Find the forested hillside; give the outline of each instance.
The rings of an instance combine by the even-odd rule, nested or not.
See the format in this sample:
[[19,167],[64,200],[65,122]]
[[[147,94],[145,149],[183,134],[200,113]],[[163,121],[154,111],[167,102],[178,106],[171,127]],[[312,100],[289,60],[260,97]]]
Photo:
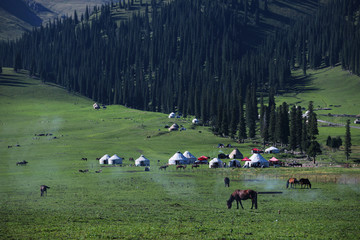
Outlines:
[[[267,13],[267,1],[183,0],[175,0],[168,4],[159,5],[153,0],[151,6],[146,6],[145,14],[135,13],[130,21],[115,22],[112,11],[116,4],[103,5],[100,9],[95,8],[91,16],[89,9],[80,18],[76,15],[72,18],[54,20],[46,26],[27,33],[18,41],[0,43],[1,62],[3,66],[14,66],[15,70],[23,68],[30,70],[30,75],[38,75],[43,81],[55,83],[65,87],[69,91],[77,92],[105,104],[119,104],[138,109],[163,112],[178,111],[185,115],[195,115],[205,124],[211,125],[216,134],[240,138],[255,137],[255,123],[258,118],[258,99],[260,95],[269,96],[268,112],[266,121],[269,125],[271,112],[275,115],[276,108],[272,101],[274,94],[279,90],[291,87],[294,83],[291,78],[291,69],[301,68],[305,76],[307,69],[334,66],[340,63],[342,67],[358,75],[360,74],[359,47],[360,38],[359,13],[359,2],[353,0],[331,1],[321,6],[315,16],[309,16],[266,39],[262,44],[255,47],[251,44],[254,39],[253,26],[260,24],[259,12]],[[279,136],[275,136],[275,132],[270,132],[270,139],[281,141]],[[285,105],[277,111],[286,112],[287,106]],[[245,135],[245,126],[249,131]]]

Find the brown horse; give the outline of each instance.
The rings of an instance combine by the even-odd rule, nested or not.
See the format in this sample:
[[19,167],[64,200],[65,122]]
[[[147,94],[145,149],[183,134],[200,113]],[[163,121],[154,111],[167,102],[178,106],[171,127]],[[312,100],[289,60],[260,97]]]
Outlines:
[[235,190],[230,196],[230,197],[227,201],[227,205],[229,210],[232,206],[232,203],[235,199],[237,204],[237,209],[239,209],[239,201],[242,208],[243,209],[244,209],[242,204],[241,201],[242,200],[252,199],[252,205],[251,209],[253,209],[254,204],[255,205],[255,209],[257,209],[257,192],[253,190]]
[[197,164],[193,164],[192,166],[192,170],[194,168],[198,168],[200,166]]
[[302,189],[304,184],[305,185],[304,188],[310,188],[311,190],[311,184],[309,180],[310,179],[306,179],[302,178],[299,180],[299,182],[301,186]]
[[290,188],[294,188],[295,187],[296,189],[296,184],[299,184],[299,181],[295,178],[289,178],[287,181],[286,188],[288,188],[289,187],[289,183],[290,184]]
[[51,188],[45,185],[41,185],[40,187],[41,195],[42,197],[45,192],[46,194],[47,196],[47,189],[49,189]]
[[160,166],[159,169],[160,170],[167,170],[165,169],[169,166],[167,165],[162,165],[164,166]]
[[186,169],[186,165],[178,165],[177,167],[176,165],[176,170],[179,169],[184,169],[185,170]]
[[230,182],[230,179],[227,177],[224,178],[225,187],[231,187],[229,186]]
[[21,161],[16,163],[17,167],[19,165],[26,165],[28,162],[25,160]]

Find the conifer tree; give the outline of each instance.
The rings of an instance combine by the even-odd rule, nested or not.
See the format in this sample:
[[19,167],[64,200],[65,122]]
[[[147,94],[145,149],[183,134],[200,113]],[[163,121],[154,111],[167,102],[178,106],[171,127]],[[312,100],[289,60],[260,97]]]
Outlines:
[[350,155],[352,151],[351,150],[352,143],[351,142],[351,138],[350,125],[350,121],[348,118],[346,125],[345,141],[344,146],[344,150],[347,162],[349,159]]

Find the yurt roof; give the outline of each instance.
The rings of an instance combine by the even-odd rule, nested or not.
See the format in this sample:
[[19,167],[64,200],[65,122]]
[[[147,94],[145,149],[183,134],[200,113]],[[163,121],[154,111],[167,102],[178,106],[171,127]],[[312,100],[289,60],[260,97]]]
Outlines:
[[187,158],[179,151],[175,153],[169,160],[175,160],[173,161],[178,160],[187,160]]
[[104,156],[99,159],[100,160],[107,160],[111,157],[107,154],[104,155]]
[[268,162],[261,154],[257,153],[253,154],[250,158],[251,162]]
[[151,161],[144,156],[144,155],[142,155],[137,159],[134,161]]
[[121,158],[115,154],[113,156],[108,159],[109,160],[117,160],[121,159],[122,161],[122,158]]
[[183,155],[187,158],[189,159],[193,159],[197,160],[197,158],[188,151],[185,151]]
[[246,157],[241,160],[243,161],[250,161],[252,160],[247,157]]
[[215,158],[213,159],[209,162],[210,166],[211,164],[217,162],[222,163],[222,159],[221,161],[219,158]]
[[275,147],[272,146],[268,148],[264,151],[266,152],[275,150],[279,151],[279,149]]

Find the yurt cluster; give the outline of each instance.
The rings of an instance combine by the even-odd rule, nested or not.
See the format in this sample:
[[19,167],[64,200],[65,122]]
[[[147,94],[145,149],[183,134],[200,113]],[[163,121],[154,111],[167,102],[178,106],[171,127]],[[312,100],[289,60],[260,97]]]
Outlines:
[[[228,155],[219,154],[217,158],[213,158],[213,159],[209,161],[210,157],[202,156],[197,158],[187,150],[183,154],[179,151],[174,154],[168,161],[168,165],[176,165],[199,164],[208,164],[210,168],[218,168],[231,167],[235,168],[244,167],[244,168],[257,167],[263,168],[268,167],[271,165],[277,165],[281,162],[274,157],[268,160],[267,160],[260,154],[264,152],[256,148],[252,149],[252,155],[250,158],[244,157],[242,153],[236,148]],[[106,154],[98,160],[100,164],[114,165],[123,163],[123,159],[115,154],[111,157],[107,154]],[[135,166],[150,166],[150,160],[143,155],[135,160]],[[265,153],[279,153],[279,149],[272,147],[265,150]],[[228,163],[224,162],[228,159]]]

